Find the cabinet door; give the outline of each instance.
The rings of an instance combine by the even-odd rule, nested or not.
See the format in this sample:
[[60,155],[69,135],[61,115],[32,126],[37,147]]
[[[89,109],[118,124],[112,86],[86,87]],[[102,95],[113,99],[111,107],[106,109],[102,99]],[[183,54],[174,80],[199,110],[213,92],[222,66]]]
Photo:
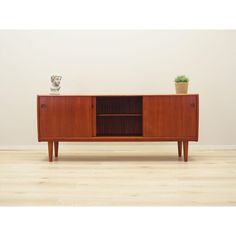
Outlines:
[[160,137],[173,139],[184,138],[191,137],[189,138],[197,139],[198,133],[198,95],[161,95],[159,96],[143,96],[143,116],[144,136],[153,137]]
[[43,139],[48,138],[64,138],[87,137],[92,136],[92,98],[88,96],[39,96],[38,99],[38,118],[39,138]]

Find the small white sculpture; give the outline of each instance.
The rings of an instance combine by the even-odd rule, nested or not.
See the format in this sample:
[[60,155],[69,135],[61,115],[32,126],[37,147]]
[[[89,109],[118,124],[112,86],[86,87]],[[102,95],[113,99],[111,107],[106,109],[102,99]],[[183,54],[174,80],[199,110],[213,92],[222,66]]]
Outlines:
[[60,88],[60,84],[62,77],[63,76],[56,75],[52,75],[51,78],[51,82],[52,84],[50,90],[51,90],[51,94],[59,94],[59,91],[61,87]]

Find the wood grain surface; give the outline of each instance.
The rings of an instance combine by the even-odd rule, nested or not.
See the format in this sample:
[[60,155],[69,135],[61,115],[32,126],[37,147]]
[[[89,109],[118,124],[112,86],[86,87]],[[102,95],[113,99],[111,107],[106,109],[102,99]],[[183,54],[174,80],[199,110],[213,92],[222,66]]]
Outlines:
[[43,206],[47,205],[64,206],[166,206],[236,206],[236,150],[190,150],[190,162],[176,161],[176,143],[171,148],[158,145],[141,143],[117,144],[94,143],[94,144],[81,145],[71,148],[61,146],[62,151],[59,157],[60,161],[48,162],[47,154],[44,150],[38,151],[0,151],[0,205],[5,206]]

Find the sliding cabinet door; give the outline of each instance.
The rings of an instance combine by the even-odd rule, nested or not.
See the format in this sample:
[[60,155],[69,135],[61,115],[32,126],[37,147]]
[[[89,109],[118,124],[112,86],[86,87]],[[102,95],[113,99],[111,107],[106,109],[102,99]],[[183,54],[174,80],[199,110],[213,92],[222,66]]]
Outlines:
[[193,139],[197,139],[198,133],[198,95],[162,95],[158,96],[143,96],[143,126],[144,136],[149,137],[162,137],[166,139],[174,139],[185,138],[189,137]]
[[38,96],[38,121],[39,135],[39,139],[54,138],[58,139],[62,138],[88,137],[92,136],[92,98],[89,96]]

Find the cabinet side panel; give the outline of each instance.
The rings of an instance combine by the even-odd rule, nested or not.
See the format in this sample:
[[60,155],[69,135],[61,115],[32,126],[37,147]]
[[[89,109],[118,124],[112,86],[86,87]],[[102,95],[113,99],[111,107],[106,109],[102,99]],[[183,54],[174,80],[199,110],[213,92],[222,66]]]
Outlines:
[[41,106],[39,106],[40,100],[40,96],[37,96],[37,128],[38,136],[38,140],[39,142],[41,138],[40,129],[40,111],[39,107]]

